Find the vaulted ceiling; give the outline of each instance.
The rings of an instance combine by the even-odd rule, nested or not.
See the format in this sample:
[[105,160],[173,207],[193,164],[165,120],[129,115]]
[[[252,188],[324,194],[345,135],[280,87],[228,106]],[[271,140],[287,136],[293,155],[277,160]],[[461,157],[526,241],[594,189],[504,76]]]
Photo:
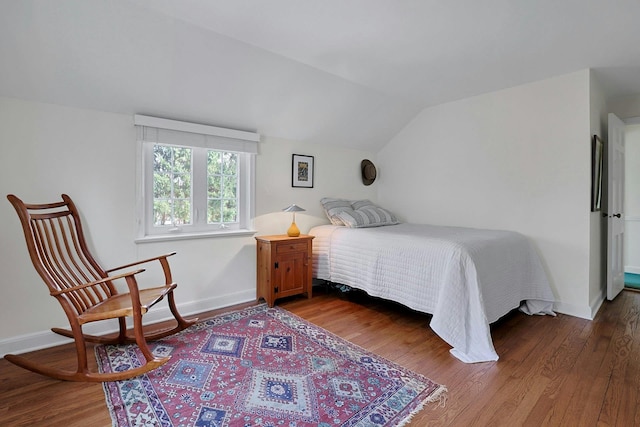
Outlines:
[[47,0],[0,0],[0,96],[129,114],[139,113],[259,132],[270,136],[377,151],[423,108],[434,105],[592,67],[610,98],[640,94],[640,3],[636,0],[450,0]]

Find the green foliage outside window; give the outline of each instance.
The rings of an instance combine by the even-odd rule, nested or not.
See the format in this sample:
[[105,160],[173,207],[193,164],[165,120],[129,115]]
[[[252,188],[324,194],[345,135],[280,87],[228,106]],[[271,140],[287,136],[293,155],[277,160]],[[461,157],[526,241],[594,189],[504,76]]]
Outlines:
[[215,151],[208,151],[208,184],[207,199],[208,203],[207,218],[207,223],[232,223],[238,221],[238,205],[237,201],[238,175],[238,155],[235,153]]
[[165,146],[156,144],[154,148],[154,225],[158,226],[169,225],[182,225],[191,224],[191,148]]
[[[155,226],[176,226],[192,224],[192,148],[186,148],[155,144],[153,148],[154,161],[153,172],[153,220]],[[238,221],[238,178],[239,174],[238,153],[207,150],[207,224],[226,223],[234,223]]]

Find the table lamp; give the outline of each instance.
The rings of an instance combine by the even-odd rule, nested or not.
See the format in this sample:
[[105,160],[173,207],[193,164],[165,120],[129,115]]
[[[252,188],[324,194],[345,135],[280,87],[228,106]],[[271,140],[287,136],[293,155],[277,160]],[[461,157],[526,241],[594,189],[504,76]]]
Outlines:
[[295,204],[293,204],[282,210],[285,212],[292,212],[293,214],[293,220],[291,225],[287,231],[287,235],[291,237],[297,237],[300,235],[300,231],[297,226],[295,222],[295,213],[297,212],[304,211],[306,210],[300,207]]

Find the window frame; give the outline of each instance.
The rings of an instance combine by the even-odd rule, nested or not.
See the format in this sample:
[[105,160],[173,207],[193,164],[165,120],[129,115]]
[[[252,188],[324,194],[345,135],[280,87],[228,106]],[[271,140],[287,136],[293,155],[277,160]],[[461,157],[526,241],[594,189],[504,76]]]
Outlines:
[[[260,136],[253,133],[171,120],[135,115],[134,122],[137,128],[137,166],[137,235],[135,241],[139,243],[155,241],[202,238],[241,235],[251,235],[257,232],[251,227],[254,216],[255,184],[255,157]],[[192,186],[191,196],[192,224],[175,227],[154,227],[153,222],[153,170],[154,163],[153,148],[154,144],[191,148],[192,152],[191,174]],[[220,227],[220,223],[206,224],[207,189],[207,154],[209,150],[228,152],[235,152],[238,156],[238,222],[230,227]],[[199,221],[196,217],[203,217],[205,221]]]

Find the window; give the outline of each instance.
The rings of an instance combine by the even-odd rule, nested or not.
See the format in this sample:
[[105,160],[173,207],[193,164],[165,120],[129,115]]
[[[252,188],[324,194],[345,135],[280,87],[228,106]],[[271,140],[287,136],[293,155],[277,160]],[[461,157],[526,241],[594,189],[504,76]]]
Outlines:
[[[151,177],[153,190],[152,197],[152,225],[159,228],[166,227],[174,228],[189,225],[199,228],[214,224],[223,229],[234,228],[239,222],[239,158],[241,153],[195,148],[180,147],[158,144],[150,144],[145,150],[151,150],[153,176]],[[192,171],[206,168],[206,179],[192,179]],[[207,213],[199,216],[199,212]]]
[[139,241],[253,233],[249,226],[253,215],[255,157],[259,135],[252,133],[136,115],[134,121],[138,128],[138,139],[140,147],[139,210]]

